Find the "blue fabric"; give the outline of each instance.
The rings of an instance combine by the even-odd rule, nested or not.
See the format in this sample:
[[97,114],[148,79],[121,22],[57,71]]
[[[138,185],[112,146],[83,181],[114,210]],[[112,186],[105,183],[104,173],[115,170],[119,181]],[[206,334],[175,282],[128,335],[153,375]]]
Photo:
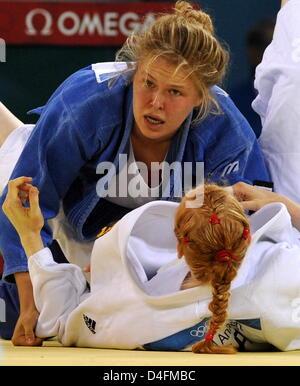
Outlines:
[[262,330],[260,319],[242,319],[238,320],[239,323],[245,325],[254,329],[261,330]]
[[143,348],[147,350],[158,351],[179,351],[184,349],[184,348],[194,344],[198,342],[204,338],[208,330],[208,324],[209,318],[204,318],[201,322],[190,328],[181,331],[163,339],[147,344],[143,345]]
[[5,303],[5,321],[0,321],[0,337],[3,339],[11,339],[13,335],[14,329],[19,316],[19,300],[17,286],[14,284],[7,283],[1,280],[0,281],[0,299],[3,299]]
[[[113,86],[109,87],[107,80],[97,84],[94,72],[90,66],[79,71],[68,78],[53,94],[44,108],[39,110],[41,115],[12,174],[11,179],[24,175],[33,177],[33,183],[40,189],[40,202],[45,220],[42,236],[45,246],[52,242],[51,228],[47,225],[47,220],[56,216],[59,209],[60,200],[62,200],[67,218],[77,233],[78,239],[85,240],[94,240],[101,223],[101,214],[105,208],[105,222],[113,221],[116,208],[110,207],[104,199],[100,199],[96,191],[96,185],[101,194],[105,186],[105,179],[109,180],[118,169],[119,154],[128,154],[130,134],[133,123],[131,74],[123,75],[117,78]],[[269,176],[254,134],[248,123],[221,89],[214,87],[212,90],[220,106],[221,114],[211,114],[201,123],[191,126],[192,112],[173,138],[167,157],[167,161],[192,162],[204,162],[206,178],[211,181],[219,182],[223,181],[230,184],[240,180],[252,183],[252,179],[269,180]],[[0,245],[5,261],[4,280],[13,280],[12,273],[27,270],[27,260],[16,232],[0,209]],[[96,173],[97,164],[106,161],[113,162],[115,167],[108,170],[106,176],[99,181],[101,175]],[[171,176],[169,196],[161,196],[167,200],[176,200],[174,192],[178,190],[178,180],[176,186]],[[99,214],[99,224],[90,223],[89,217],[96,207]],[[0,200],[0,208],[8,192],[6,188]]]
[[[194,326],[176,333],[160,340],[146,344],[142,347],[147,350],[158,351],[178,351],[183,350],[188,347],[204,339],[209,327],[209,318],[204,318],[203,320]],[[253,328],[257,330],[261,330],[261,326],[260,319],[242,319],[244,320],[230,321],[234,323],[236,322]],[[239,338],[238,334],[235,338],[236,342],[239,343],[239,349],[244,352],[243,348],[245,341],[240,340],[241,337],[246,338],[246,337],[241,335]],[[252,341],[247,339],[250,343]]]

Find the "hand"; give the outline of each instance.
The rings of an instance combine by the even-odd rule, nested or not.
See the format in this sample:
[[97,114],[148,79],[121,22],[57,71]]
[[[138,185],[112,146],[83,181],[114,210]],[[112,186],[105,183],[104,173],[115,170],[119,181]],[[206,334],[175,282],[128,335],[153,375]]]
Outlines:
[[90,264],[86,266],[83,268],[83,270],[84,272],[89,273],[91,272],[91,265]]
[[281,202],[285,203],[284,197],[276,193],[269,191],[265,189],[254,187],[251,185],[241,182],[239,182],[232,186],[234,195],[236,196],[244,210],[249,210],[256,211],[268,204],[274,202]]
[[34,308],[31,309],[21,312],[15,328],[14,333],[12,339],[12,343],[16,346],[41,346],[44,340],[36,337],[34,331],[39,315],[38,311]]
[[[28,183],[33,179],[29,177],[20,177],[8,182],[8,193],[2,207],[3,211],[15,228],[21,238],[33,234],[39,234],[44,224],[44,219],[39,206],[38,189]],[[25,207],[21,204],[29,201],[30,207]]]

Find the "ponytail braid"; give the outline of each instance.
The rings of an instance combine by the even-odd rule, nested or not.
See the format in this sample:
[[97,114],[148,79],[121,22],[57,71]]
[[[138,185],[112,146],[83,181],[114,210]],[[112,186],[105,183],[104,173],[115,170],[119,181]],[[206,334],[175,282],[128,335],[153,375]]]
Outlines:
[[[176,213],[175,222],[175,233],[178,240],[178,251],[179,257],[184,256],[190,269],[189,275],[183,283],[180,289],[184,289],[204,284],[210,284],[212,288],[212,300],[208,307],[212,314],[209,330],[204,340],[194,344],[192,349],[194,353],[215,353],[232,354],[237,351],[232,345],[218,346],[213,342],[214,336],[226,321],[228,305],[230,297],[230,288],[232,280],[236,277],[239,268],[246,253],[251,238],[248,220],[237,200],[225,189],[216,185],[205,185],[189,192],[182,200]],[[189,200],[197,200],[201,205],[188,205]]]

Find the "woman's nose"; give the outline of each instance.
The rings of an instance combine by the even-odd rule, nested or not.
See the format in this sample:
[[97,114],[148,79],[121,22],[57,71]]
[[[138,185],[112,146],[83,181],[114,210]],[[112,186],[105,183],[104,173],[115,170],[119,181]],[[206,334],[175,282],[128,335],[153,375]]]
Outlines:
[[154,93],[153,92],[151,103],[152,106],[159,109],[163,108],[163,105],[164,103],[162,94],[158,92]]

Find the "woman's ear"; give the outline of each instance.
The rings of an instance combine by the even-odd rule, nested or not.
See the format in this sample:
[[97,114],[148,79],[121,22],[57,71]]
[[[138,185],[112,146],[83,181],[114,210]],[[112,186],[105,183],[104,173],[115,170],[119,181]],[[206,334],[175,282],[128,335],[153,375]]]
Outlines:
[[178,244],[177,242],[177,247],[178,257],[179,259],[183,257],[183,252],[182,247],[179,242]]

